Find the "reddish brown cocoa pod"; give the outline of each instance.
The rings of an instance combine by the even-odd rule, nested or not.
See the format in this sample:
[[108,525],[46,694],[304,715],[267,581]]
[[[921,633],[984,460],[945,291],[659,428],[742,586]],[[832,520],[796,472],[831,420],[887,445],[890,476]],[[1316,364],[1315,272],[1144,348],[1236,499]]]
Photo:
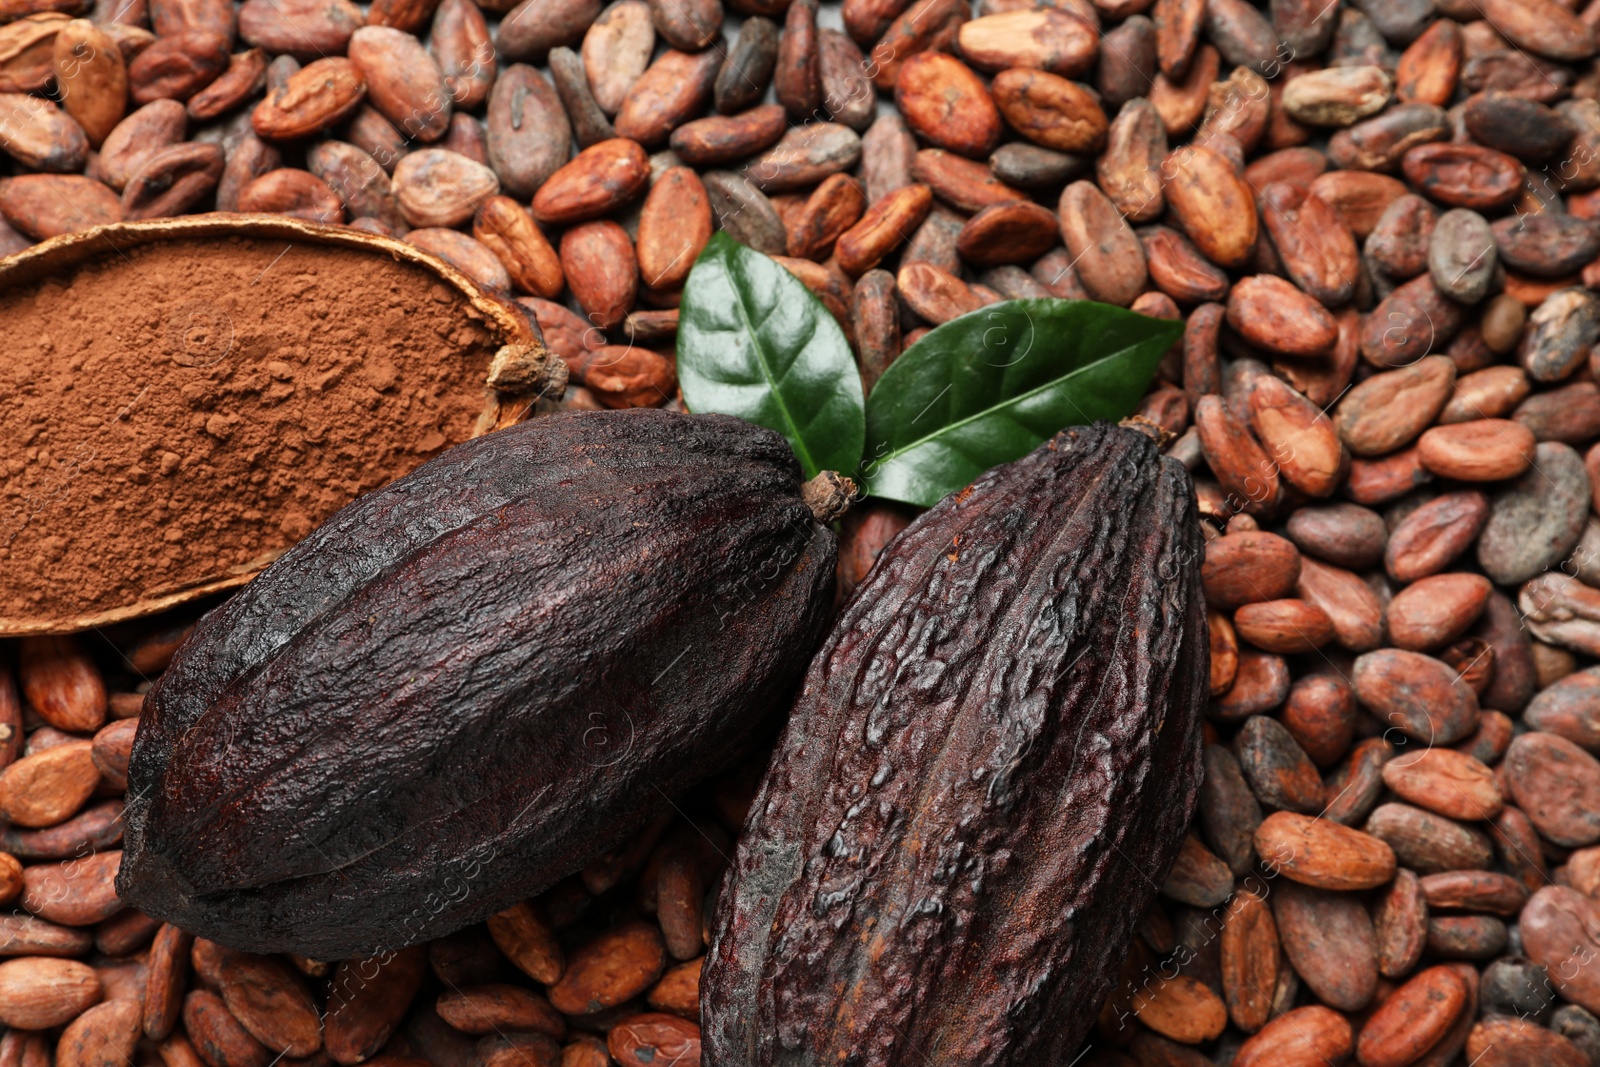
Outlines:
[[[811,1057],[829,1060],[864,1041],[893,1034],[885,1063],[918,1063],[933,1020],[953,1010],[984,1021],[977,1031],[941,1029],[946,1041],[959,1037],[961,1048],[945,1046],[942,1053],[965,1062],[983,1049],[1008,1048],[1021,1062],[1070,1055],[1092,1024],[1112,975],[1114,952],[1093,952],[1104,973],[1095,977],[1070,969],[1051,972],[1095,982],[1092,995],[1059,995],[1060,991],[1028,991],[994,986],[979,976],[953,968],[951,982],[915,990],[907,986],[902,994],[928,1006],[910,1032],[897,1033],[880,1025],[887,1006],[851,992],[862,980],[879,989],[882,976],[910,962],[902,957],[905,945],[888,949],[893,958],[876,951],[865,932],[814,911],[818,886],[833,879],[831,868],[856,848],[869,848],[878,858],[873,896],[892,885],[891,895],[919,896],[921,875],[911,867],[895,872],[896,857],[910,855],[898,846],[899,819],[878,828],[862,824],[849,832],[855,843],[840,849],[830,829],[819,837],[806,827],[836,824],[832,815],[818,821],[798,795],[819,790],[842,800],[850,790],[836,786],[839,776],[855,777],[865,765],[857,766],[856,754],[826,752],[808,740],[819,733],[859,738],[861,725],[841,726],[833,714],[839,709],[865,709],[888,697],[868,695],[858,687],[877,673],[860,669],[853,642],[823,649],[783,742],[763,793],[755,800],[753,829],[745,841],[760,840],[769,819],[797,829],[806,839],[803,851],[813,859],[787,867],[780,883],[773,883],[763,850],[742,848],[722,904],[725,915],[707,962],[703,995],[706,1005],[704,1037],[712,1056],[729,1055],[750,1063],[770,1063],[780,1056],[773,1014],[764,1006],[786,1003],[785,988],[827,990],[828,1001],[872,1006],[865,1017],[847,1011],[843,1027],[808,1027],[805,1039]],[[1198,551],[1200,540],[1187,490],[1176,464],[1160,460],[1148,437],[1103,426],[1077,429],[1058,439],[1056,448],[1043,447],[1018,463],[984,476],[968,494],[951,497],[907,528],[894,543],[895,560],[917,558],[934,545],[950,545],[952,534],[968,532],[987,515],[1023,514],[1058,531],[1066,511],[1079,512],[1082,497],[1108,489],[1092,471],[1100,469],[1078,466],[1089,456],[1119,457],[1136,464],[1153,479],[1136,490],[1136,510],[1180,505],[1184,512],[1171,519],[1192,534],[1187,547]],[[1198,716],[1208,679],[1197,658],[1182,681],[1181,699],[1175,691],[1162,738],[1185,716],[1192,732],[1175,736],[1172,753],[1157,758],[1172,770],[1164,786],[1175,791],[1166,801],[1142,806],[1174,832],[1159,839],[1164,870],[1182,840],[1180,811],[1189,809],[1194,794],[1177,795],[1177,790],[1198,786]],[[835,635],[850,631],[850,611],[920,613],[927,591],[894,579],[898,569],[884,561],[857,590],[846,609],[846,623]],[[1218,996],[1190,978],[1170,1013],[1161,1013],[1162,997],[1156,994],[1157,1012],[1199,1038],[1219,1032],[1226,1022],[1226,1010]],[[959,565],[986,570],[997,564],[1031,573],[1036,565],[1056,566],[1038,557],[1032,533],[1020,530],[991,543],[992,554],[963,553]],[[1138,627],[1140,638],[1165,634],[1164,640],[1205,641],[1204,624],[1195,576],[1190,569],[1179,580],[1193,599],[1182,636],[1154,618]],[[1148,899],[1149,886],[1133,874],[1117,892],[1124,899],[1114,910],[1119,935],[1131,935]],[[1017,850],[1012,872],[1030,886],[1025,892],[1055,894],[1043,881],[1034,882],[1036,846],[1017,838],[1005,847]],[[1018,994],[1037,1001],[1047,1025],[1019,1030],[1006,1024],[1001,1001],[1015,1004]],[[901,745],[931,725],[923,715],[929,703],[918,699],[920,724],[909,733],[910,720],[894,724],[869,762],[878,764],[884,751],[902,753]],[[1130,568],[1130,588],[1145,589],[1145,578],[1134,576],[1159,562],[1141,549],[1111,565]],[[1137,696],[1138,706],[1112,710],[1101,703],[1083,713],[1114,715],[1119,725],[1142,720],[1149,689]],[[791,956],[778,945],[778,930],[786,940],[833,946],[821,955]],[[993,930],[1012,945],[1037,938],[1027,924],[1007,923]],[[1071,739],[1053,727],[1035,740],[1036,751],[1070,748]],[[939,760],[989,759],[963,742],[943,748]],[[962,773],[961,806],[980,803],[985,789]],[[963,821],[948,805],[956,802],[948,796],[935,802],[953,827]],[[933,733],[951,739],[972,736],[962,726],[934,728]],[[1093,892],[1105,900],[1106,886],[1085,887],[1075,874],[1071,893]],[[952,961],[965,956],[968,950],[955,945],[938,951]],[[1004,610],[1030,618],[1036,608],[1018,602]],[[807,1008],[807,1018],[835,1017],[830,1007]],[[977,709],[946,704],[947,711],[962,717]],[[1082,541],[1075,537],[1051,537],[1051,543],[1064,546]],[[1064,886],[1058,868],[1045,877],[1051,885]],[[835,680],[851,692],[848,697],[832,690]],[[1137,847],[1159,847],[1141,834]],[[1105,936],[1113,916],[1094,935]],[[1111,648],[1103,648],[1088,655],[1109,656]],[[966,923],[947,914],[941,923]],[[973,1006],[994,1000],[995,1010]],[[1183,1005],[1204,1010],[1203,1015],[1181,1009]],[[1168,476],[1175,493],[1165,497]],[[1021,512],[1016,508],[1024,499],[1032,503]],[[867,913],[860,907],[849,909],[859,917]],[[822,979],[818,964],[833,978]]]

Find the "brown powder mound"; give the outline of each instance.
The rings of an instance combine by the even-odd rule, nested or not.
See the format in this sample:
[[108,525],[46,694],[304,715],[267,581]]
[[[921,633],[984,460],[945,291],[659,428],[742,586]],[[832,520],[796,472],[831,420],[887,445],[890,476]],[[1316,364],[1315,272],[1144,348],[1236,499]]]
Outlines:
[[0,367],[0,622],[86,617],[256,569],[348,502],[471,436],[485,401],[483,378],[497,343],[482,315],[422,267],[348,249],[239,237],[154,243],[91,262],[58,278],[0,295],[7,355]]

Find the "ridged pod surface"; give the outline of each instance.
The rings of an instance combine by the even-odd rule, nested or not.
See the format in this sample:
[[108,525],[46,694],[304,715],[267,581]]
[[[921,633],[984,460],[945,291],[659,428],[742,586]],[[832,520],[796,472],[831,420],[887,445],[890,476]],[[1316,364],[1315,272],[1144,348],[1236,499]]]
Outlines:
[[129,767],[126,849],[117,887],[124,903],[235,948],[341,959],[421,941],[483,918],[579,869],[696,783],[730,767],[793,691],[824,625],[831,600],[837,542],[802,500],[799,466],[781,436],[736,419],[645,410],[552,415],[466,443],[343,509],[202,622],[148,696]]
[[1179,848],[1200,781],[1199,723],[1208,687],[1208,647],[1197,568],[1204,552],[1188,475],[1138,432],[1101,425],[1065,431],[1027,457],[988,473],[916,520],[886,549],[814,659],[742,836],[702,986],[703,1038],[709,1067],[957,1067],[1063,1065],[1072,1061],[1107,992],[1139,918]]

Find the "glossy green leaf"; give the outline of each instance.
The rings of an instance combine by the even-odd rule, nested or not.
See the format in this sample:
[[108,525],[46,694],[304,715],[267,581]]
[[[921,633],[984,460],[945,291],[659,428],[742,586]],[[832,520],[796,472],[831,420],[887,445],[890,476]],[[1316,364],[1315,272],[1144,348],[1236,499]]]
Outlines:
[[1123,418],[1136,408],[1164,353],[1182,335],[1182,322],[1154,319],[1109,305],[1086,301],[1026,298],[987,306],[937,327],[899,357],[880,378],[867,403],[867,447],[862,473],[871,495],[927,506],[966,486],[988,468],[1022,457],[1065,426]]
[[683,292],[677,338],[677,372],[690,411],[732,414],[782,433],[789,440],[808,478],[826,469],[849,473],[859,465],[864,439],[864,401],[859,372],[843,331],[825,307],[803,284],[770,257],[742,246],[721,232],[714,235],[696,262]]

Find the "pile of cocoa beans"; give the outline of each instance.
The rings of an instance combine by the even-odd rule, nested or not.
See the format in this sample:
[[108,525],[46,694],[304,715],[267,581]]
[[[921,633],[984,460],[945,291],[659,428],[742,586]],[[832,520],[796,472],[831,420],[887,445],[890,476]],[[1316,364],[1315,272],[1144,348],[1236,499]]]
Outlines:
[[[566,407],[671,404],[677,293],[714,226],[778,258],[846,325],[867,387],[925,329],[1004,297],[1089,297],[1187,323],[1141,410],[1193,471],[1211,539],[1202,565],[1214,650],[1201,811],[1174,871],[1144,873],[1162,887],[1081,1063],[1091,1065],[1600,1065],[1600,675],[1600,375],[1592,349],[1600,332],[1600,6],[1540,0],[1272,0],[1269,11],[1233,0],[887,0],[735,0],[727,26],[719,0],[375,1],[95,0],[13,0],[0,15],[2,250],[101,222],[219,209],[278,212],[406,238],[523,305],[573,372]],[[120,909],[114,890],[123,774],[140,699],[182,632],[165,619],[79,639],[32,639],[0,648],[0,867],[1,1067],[266,1067],[275,1061],[490,1067],[698,1062],[696,983],[710,907],[762,760],[572,880],[482,926],[372,961],[247,957]],[[842,578],[849,584],[906,517],[871,504],[848,521]]]

